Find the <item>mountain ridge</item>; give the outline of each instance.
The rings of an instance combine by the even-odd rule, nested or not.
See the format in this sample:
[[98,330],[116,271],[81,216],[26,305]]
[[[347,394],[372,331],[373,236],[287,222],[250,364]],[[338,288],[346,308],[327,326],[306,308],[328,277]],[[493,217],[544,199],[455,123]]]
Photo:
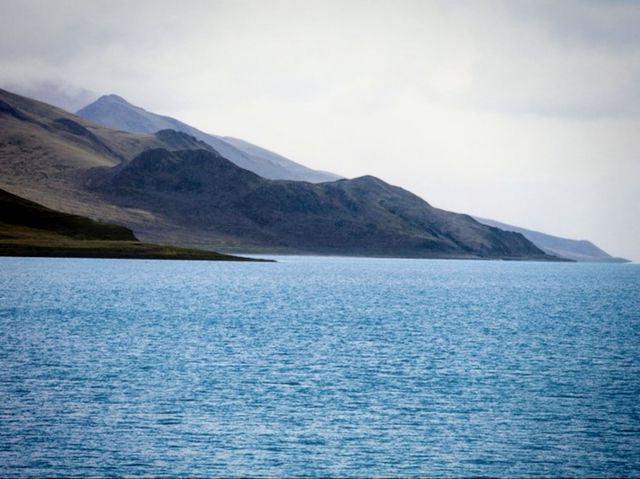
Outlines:
[[568,259],[580,262],[594,262],[623,263],[631,261],[624,258],[614,257],[609,254],[588,240],[577,240],[566,238],[544,233],[521,227],[510,225],[502,222],[474,216],[474,218],[481,223],[508,231],[512,231],[520,233],[541,249],[549,254]]
[[240,139],[209,134],[181,121],[171,117],[154,113],[132,104],[122,97],[114,94],[101,96],[95,101],[77,111],[77,115],[107,127],[118,129],[134,133],[154,133],[160,130],[172,129],[186,133],[210,145],[226,158],[242,168],[247,169],[268,179],[284,179],[315,182],[333,181],[340,178],[338,175],[308,168],[273,152]]
[[[114,167],[133,158],[143,151],[153,148],[184,148],[187,143],[192,148],[212,148],[183,133],[175,132],[168,134],[137,134],[109,129],[56,107],[0,89],[0,183],[0,188],[19,196],[65,213],[84,215],[93,219],[127,225],[135,229],[137,225],[155,221],[148,212],[134,209],[124,209],[104,202],[87,190],[84,184],[89,171]],[[161,236],[154,239],[162,241]]]
[[382,256],[558,260],[545,254],[521,235],[482,225],[468,216],[437,209],[412,193],[370,176],[319,183],[267,179],[235,165],[212,147],[185,133],[163,130],[152,135],[113,130],[47,105],[0,90],[0,99],[13,108],[12,113],[0,112],[0,188],[57,210],[122,225],[132,229],[144,241],[192,246],[224,252],[238,251]]
[[392,256],[400,251],[405,256],[424,257],[488,257],[521,258],[533,256],[543,260],[546,256],[522,236],[482,225],[467,215],[459,215],[434,208],[416,195],[371,176],[317,184],[284,180],[268,180],[238,167],[215,152],[200,150],[171,151],[156,148],[142,153],[122,167],[104,171],[102,178],[94,179],[91,188],[119,206],[141,208],[204,231],[242,237],[246,246],[252,248],[293,248],[299,251],[345,252],[358,255],[379,254]]

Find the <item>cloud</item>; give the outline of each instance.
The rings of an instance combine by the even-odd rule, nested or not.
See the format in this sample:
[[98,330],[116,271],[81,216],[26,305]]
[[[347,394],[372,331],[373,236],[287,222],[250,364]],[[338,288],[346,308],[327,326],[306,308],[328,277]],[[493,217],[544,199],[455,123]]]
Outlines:
[[88,82],[90,88],[118,88],[121,78],[124,89],[145,82],[139,89],[141,99],[171,106],[170,102],[160,100],[167,85],[204,94],[224,96],[235,102],[234,96],[268,97],[282,101],[304,101],[306,97],[331,96],[349,90],[370,92],[370,97],[388,95],[391,89],[415,89],[415,94],[458,107],[514,114],[556,115],[573,117],[640,116],[640,97],[634,93],[640,77],[640,4],[621,2],[398,2],[393,4],[378,2],[186,2],[80,2],[68,0],[52,3],[15,1],[5,4],[7,15],[0,34],[0,60],[4,66],[1,80],[7,82],[49,80]]
[[635,94],[640,77],[640,35],[637,28],[640,17],[640,4],[592,2],[569,2],[477,2],[458,4],[452,9],[457,29],[471,37],[471,57],[464,61],[465,76],[469,79],[464,86],[450,93],[447,100],[467,108],[499,112],[511,115],[536,115],[569,117],[586,119],[599,117],[640,116],[640,97]]

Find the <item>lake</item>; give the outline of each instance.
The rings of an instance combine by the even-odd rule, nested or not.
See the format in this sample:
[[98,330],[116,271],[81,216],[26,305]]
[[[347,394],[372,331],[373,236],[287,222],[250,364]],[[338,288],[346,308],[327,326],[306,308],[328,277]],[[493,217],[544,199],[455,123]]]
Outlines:
[[276,264],[123,260],[0,258],[0,476],[303,476],[307,477],[472,476],[640,476],[640,265],[623,265],[305,257],[281,257]]

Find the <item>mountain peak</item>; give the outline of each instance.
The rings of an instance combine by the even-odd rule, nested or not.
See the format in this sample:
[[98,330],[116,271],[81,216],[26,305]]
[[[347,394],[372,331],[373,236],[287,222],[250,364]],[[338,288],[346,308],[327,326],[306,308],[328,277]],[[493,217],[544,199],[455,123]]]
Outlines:
[[122,97],[118,95],[114,94],[106,94],[108,95],[104,95],[97,99],[95,103],[100,102],[119,103],[129,105],[131,104],[128,102]]
[[365,175],[353,179],[351,182],[353,185],[357,185],[360,187],[372,188],[376,189],[385,188],[393,188],[393,186],[378,178],[374,176],[370,175]]
[[114,94],[101,96],[97,101],[77,111],[77,115],[103,126],[114,129],[137,133],[155,133],[159,131],[168,129],[183,132],[207,144],[225,158],[242,168],[253,172],[263,177],[273,179],[298,180],[318,183],[337,180],[340,176],[329,173],[308,168],[270,151],[242,140],[231,138],[224,138],[206,133],[177,119],[147,111],[143,108],[129,103],[125,99]]
[[384,183],[384,181],[372,175],[364,175],[353,179],[355,180],[354,181],[365,183]]

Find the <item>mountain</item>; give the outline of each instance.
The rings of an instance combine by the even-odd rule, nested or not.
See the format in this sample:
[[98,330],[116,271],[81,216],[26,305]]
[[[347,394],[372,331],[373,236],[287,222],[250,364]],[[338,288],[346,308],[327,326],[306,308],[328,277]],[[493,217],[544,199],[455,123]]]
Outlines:
[[148,213],[121,209],[101,202],[84,187],[85,175],[91,170],[98,168],[109,168],[131,159],[147,149],[154,148],[180,149],[191,148],[212,148],[187,135],[175,132],[161,132],[154,134],[135,134],[105,128],[53,106],[11,93],[0,89],[0,187],[15,194],[64,212],[80,214],[105,221],[134,223],[147,220]]
[[169,151],[165,149],[147,150],[121,167],[101,171],[101,175],[93,177],[90,188],[105,200],[122,207],[143,209],[174,223],[199,232],[201,238],[222,236],[239,240],[243,248],[252,250],[271,249],[308,253],[430,257],[522,258],[531,257],[545,259],[545,255],[522,236],[482,225],[470,217],[437,209],[411,193],[370,176],[318,184],[281,180],[269,180],[236,166],[216,152],[201,150]]
[[46,104],[0,90],[0,188],[54,210],[127,226],[142,240],[230,252],[238,251],[453,258],[556,259],[544,253],[521,235],[480,224],[470,217],[437,209],[411,193],[372,177],[321,183],[266,179],[231,162],[209,145],[187,134],[166,129],[149,135],[109,129]]
[[125,227],[97,222],[85,217],[58,212],[11,194],[0,189],[0,256],[83,257],[106,258],[218,260],[240,260],[244,261],[249,259],[205,251],[150,244],[139,242],[131,230]]
[[478,222],[491,226],[499,228],[506,231],[511,231],[520,233],[545,252],[552,255],[580,262],[610,262],[619,263],[630,261],[623,258],[617,258],[610,255],[589,241],[585,240],[574,240],[551,235],[515,226],[484,218],[474,217]]
[[313,170],[290,160],[282,156],[242,140],[229,137],[222,137],[206,133],[171,117],[159,115],[145,110],[128,102],[123,98],[116,95],[105,95],[78,111],[77,115],[101,125],[111,128],[137,133],[154,133],[160,130],[171,129],[188,134],[210,145],[224,157],[242,168],[246,169],[266,178],[305,181],[317,183],[339,179],[338,175],[322,171]]

